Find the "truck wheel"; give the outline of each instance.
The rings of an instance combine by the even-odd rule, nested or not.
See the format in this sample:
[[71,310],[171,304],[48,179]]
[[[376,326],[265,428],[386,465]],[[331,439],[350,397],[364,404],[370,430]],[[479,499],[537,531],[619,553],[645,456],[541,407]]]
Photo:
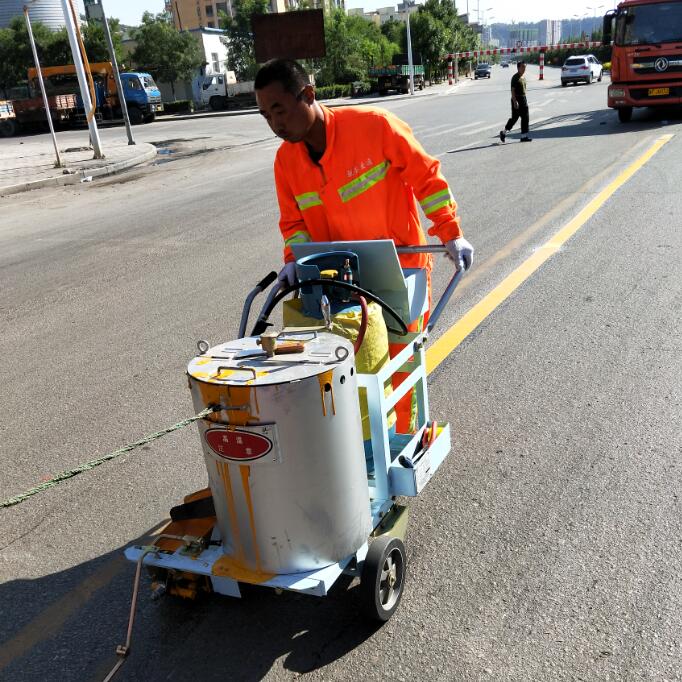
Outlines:
[[618,116],[620,123],[626,123],[630,122],[632,117],[633,111],[633,107],[623,107],[617,109]]
[[156,118],[156,114],[155,113],[151,113],[144,117],[144,123],[150,123],[154,122]]
[[0,122],[0,136],[5,137],[10,137],[16,134],[18,130],[18,125],[14,119],[6,119],[1,121]]
[[382,89],[378,91],[381,97],[386,96],[388,91],[386,89]]
[[224,97],[215,95],[210,98],[209,102],[209,106],[212,110],[216,111],[224,109]]
[[144,119],[144,114],[137,106],[129,108],[129,117],[131,125],[138,125],[143,123]]

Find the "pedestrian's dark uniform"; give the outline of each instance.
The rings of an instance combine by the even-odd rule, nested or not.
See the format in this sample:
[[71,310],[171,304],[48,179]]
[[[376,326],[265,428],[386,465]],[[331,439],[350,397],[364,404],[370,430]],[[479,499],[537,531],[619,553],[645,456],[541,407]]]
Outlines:
[[520,116],[521,119],[521,131],[524,136],[528,134],[529,128],[529,112],[526,94],[526,79],[518,72],[512,76],[511,83],[511,87],[514,92],[518,105],[515,109],[513,98],[511,102],[511,116],[505,126],[505,131],[510,131],[516,123]]

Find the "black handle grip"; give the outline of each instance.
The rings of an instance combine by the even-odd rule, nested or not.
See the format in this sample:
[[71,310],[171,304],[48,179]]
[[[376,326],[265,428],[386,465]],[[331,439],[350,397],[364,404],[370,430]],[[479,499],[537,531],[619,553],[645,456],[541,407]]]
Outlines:
[[267,275],[255,286],[262,291],[267,288],[277,279],[278,275],[276,271],[272,271]]

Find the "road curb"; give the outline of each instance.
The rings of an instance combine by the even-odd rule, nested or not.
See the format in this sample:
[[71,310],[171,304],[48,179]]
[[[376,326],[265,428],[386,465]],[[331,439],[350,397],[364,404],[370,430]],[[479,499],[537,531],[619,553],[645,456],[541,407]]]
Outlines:
[[[254,108],[232,111],[202,112],[193,114],[165,116],[157,116],[155,122],[168,122],[182,120],[190,120],[200,118],[218,118],[222,117],[252,115],[258,114],[258,109]],[[366,100],[359,100],[354,98],[327,100],[320,100],[320,103],[330,108],[342,106],[369,105],[374,105],[385,101],[390,102],[413,98],[416,97],[408,94],[409,95],[402,95],[383,97],[377,97]],[[428,92],[415,96],[420,98],[433,97],[442,94],[437,92]]]
[[54,187],[74,185],[79,183],[86,177],[96,178],[115,174],[155,158],[157,151],[156,147],[148,143],[143,143],[152,148],[132,158],[90,169],[83,169],[71,174],[64,175],[0,187],[0,196],[5,196],[47,187]]

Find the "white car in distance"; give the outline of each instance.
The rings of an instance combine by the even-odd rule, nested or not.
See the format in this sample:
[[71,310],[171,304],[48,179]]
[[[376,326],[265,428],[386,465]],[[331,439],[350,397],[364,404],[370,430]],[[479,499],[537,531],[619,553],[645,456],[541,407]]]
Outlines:
[[561,77],[561,83],[564,88],[571,82],[576,84],[580,82],[591,84],[595,79],[602,82],[603,72],[603,65],[592,55],[578,55],[567,58],[562,68]]

